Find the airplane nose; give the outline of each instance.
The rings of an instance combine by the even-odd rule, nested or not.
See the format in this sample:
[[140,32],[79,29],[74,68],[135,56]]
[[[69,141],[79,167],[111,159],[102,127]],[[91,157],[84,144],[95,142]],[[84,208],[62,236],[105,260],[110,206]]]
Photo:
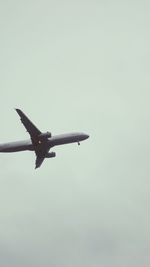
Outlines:
[[84,135],[85,139],[88,139],[89,137],[90,136],[86,134]]

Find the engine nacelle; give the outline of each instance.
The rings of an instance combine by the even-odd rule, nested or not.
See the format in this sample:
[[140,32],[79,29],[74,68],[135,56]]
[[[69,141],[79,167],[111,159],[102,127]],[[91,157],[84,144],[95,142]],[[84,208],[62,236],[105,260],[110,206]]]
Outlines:
[[45,132],[47,133],[42,133],[39,135],[39,139],[42,140],[48,138],[50,138],[52,136],[50,132]]
[[54,152],[49,152],[51,153],[47,153],[45,157],[45,158],[49,158],[56,157],[56,153]]

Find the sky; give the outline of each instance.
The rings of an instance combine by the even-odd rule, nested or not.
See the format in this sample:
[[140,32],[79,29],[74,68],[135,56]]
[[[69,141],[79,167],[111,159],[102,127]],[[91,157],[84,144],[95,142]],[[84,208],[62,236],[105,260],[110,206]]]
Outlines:
[[44,267],[121,267],[150,267],[150,231],[149,227],[150,223],[149,205],[150,199],[150,107],[149,103],[150,93],[150,32],[149,1],[131,0],[124,1],[114,0],[100,1],[36,0],[7,0],[0,2],[0,93],[1,100],[0,111],[0,121],[1,125],[0,138],[1,143],[20,140],[29,138],[14,108],[21,108],[37,126],[43,132],[50,131],[52,135],[70,132],[85,132],[91,137],[80,145],[74,144],[53,148],[57,155],[55,159],[46,159],[40,169],[34,170],[35,156],[33,152],[26,152],[0,155],[0,265],[4,267]]

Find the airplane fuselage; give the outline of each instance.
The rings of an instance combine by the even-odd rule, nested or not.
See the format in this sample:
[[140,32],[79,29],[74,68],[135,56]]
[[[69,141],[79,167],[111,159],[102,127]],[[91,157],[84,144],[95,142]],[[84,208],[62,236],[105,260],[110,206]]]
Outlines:
[[[87,134],[81,133],[68,133],[70,134],[66,134],[56,135],[49,138],[48,139],[45,144],[47,150],[55,146],[67,144],[76,142],[78,143],[88,138],[89,137]],[[9,153],[13,152],[26,151],[26,150],[33,151],[34,149],[31,139],[28,140],[15,142],[0,144],[0,152]],[[41,143],[39,141],[38,146],[43,143]]]
[[52,147],[76,142],[78,143],[90,137],[86,134],[82,133],[73,133],[57,135],[53,136],[50,132],[41,132],[35,125],[25,114],[21,109],[16,109],[21,121],[26,129],[30,136],[29,140],[0,144],[0,152],[7,153],[17,152],[22,151],[34,151],[36,155],[35,168],[36,169],[40,167],[43,162],[45,158],[52,158],[56,156],[56,152],[49,152]]

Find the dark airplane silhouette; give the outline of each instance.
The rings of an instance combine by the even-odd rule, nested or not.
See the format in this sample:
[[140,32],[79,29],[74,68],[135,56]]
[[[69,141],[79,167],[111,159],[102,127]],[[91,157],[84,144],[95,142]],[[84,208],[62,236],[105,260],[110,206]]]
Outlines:
[[50,149],[55,146],[60,145],[77,142],[79,145],[81,140],[82,141],[90,137],[89,136],[89,135],[82,133],[71,133],[52,136],[50,132],[42,133],[29,119],[20,109],[16,109],[17,113],[18,113],[23,124],[30,135],[30,140],[14,142],[2,144],[0,146],[0,152],[14,152],[30,150],[30,151],[34,151],[36,155],[36,159],[35,168],[36,168],[40,167],[45,158],[51,158],[56,156],[56,152],[49,152]]

